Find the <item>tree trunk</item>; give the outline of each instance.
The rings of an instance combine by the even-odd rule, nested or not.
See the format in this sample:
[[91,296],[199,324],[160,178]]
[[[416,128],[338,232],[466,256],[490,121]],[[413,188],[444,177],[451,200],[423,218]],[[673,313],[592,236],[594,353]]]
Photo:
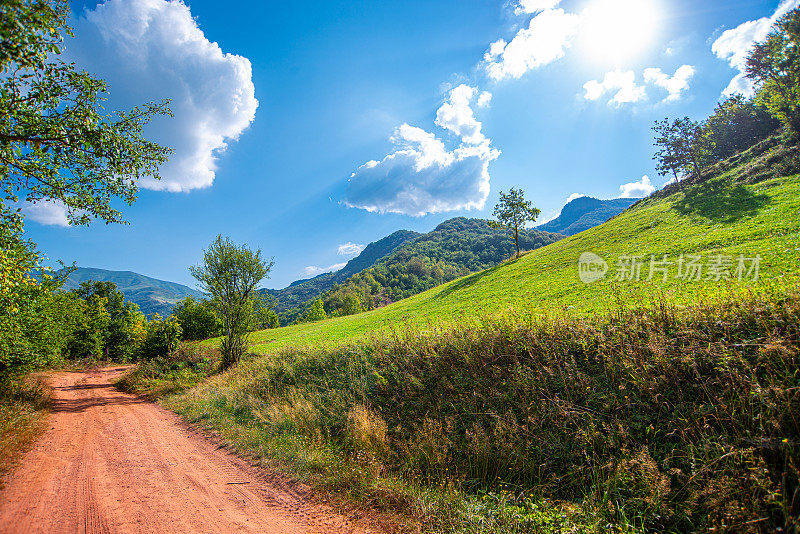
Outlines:
[[518,259],[520,256],[520,252],[518,238],[518,227],[515,227],[515,234],[516,254],[516,258]]

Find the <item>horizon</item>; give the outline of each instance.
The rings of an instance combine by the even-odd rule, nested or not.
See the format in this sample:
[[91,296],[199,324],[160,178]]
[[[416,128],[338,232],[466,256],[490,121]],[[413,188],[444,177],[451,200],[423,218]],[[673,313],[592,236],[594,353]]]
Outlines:
[[426,232],[452,217],[489,218],[500,191],[519,186],[541,211],[540,223],[554,217],[575,194],[605,199],[650,194],[668,182],[654,170],[651,126],[657,118],[707,116],[725,94],[749,91],[740,74],[743,54],[780,13],[798,5],[798,0],[708,2],[701,8],[688,1],[574,0],[481,1],[468,5],[455,1],[335,5],[325,2],[297,5],[254,3],[221,12],[209,1],[109,0],[104,3],[72,1],[75,38],[67,41],[67,57],[110,84],[109,108],[122,108],[170,97],[176,117],[172,123],[156,121],[145,133],[176,149],[160,183],[143,184],[137,203],[122,210],[130,225],[66,227],[57,206],[27,207],[26,233],[53,262],[135,273],[196,287],[188,271],[218,232],[275,257],[276,265],[265,287],[282,288],[351,260],[367,244],[401,229]]

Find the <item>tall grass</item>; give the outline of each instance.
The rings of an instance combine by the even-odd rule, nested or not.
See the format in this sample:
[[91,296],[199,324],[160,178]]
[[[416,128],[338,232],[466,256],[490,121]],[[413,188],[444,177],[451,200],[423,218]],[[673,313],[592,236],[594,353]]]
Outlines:
[[248,362],[166,402],[170,407],[217,430],[236,447],[314,482],[318,487],[415,516],[428,530],[508,532],[542,528],[604,530],[612,526],[633,530],[688,532],[706,531],[759,532],[800,528],[800,470],[800,293],[791,292],[685,307],[658,302],[644,308],[624,309],[604,318],[511,317],[466,321],[449,328],[425,332],[401,330],[342,347],[294,349]]

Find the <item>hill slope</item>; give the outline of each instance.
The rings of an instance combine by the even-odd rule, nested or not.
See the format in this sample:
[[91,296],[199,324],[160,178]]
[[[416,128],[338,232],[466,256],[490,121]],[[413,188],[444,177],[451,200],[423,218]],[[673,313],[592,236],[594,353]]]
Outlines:
[[637,198],[623,198],[607,200],[600,200],[589,197],[579,197],[566,204],[557,218],[537,227],[538,230],[559,233],[567,236],[571,236],[599,225],[607,221],[622,212],[641,199]]
[[158,313],[163,316],[168,316],[171,312],[172,306],[178,301],[188,296],[195,298],[204,298],[203,293],[181,284],[160,280],[129,271],[113,271],[101,269],[80,267],[69,275],[64,286],[64,291],[76,288],[84,281],[98,281],[113,282],[124,295],[127,300],[138,305],[141,311],[148,316]]
[[[750,185],[736,179],[741,169],[758,165],[749,164],[735,169],[718,178],[686,187],[685,192],[675,186],[653,198],[643,201],[605,224],[532,252],[517,260],[464,277],[388,306],[362,314],[256,333],[254,337],[256,352],[267,352],[278,346],[337,341],[352,339],[378,329],[393,328],[401,324],[424,326],[433,322],[452,322],[460,317],[475,317],[512,310],[517,312],[579,315],[603,313],[621,303],[650,301],[660,295],[674,302],[692,301],[700,296],[796,283],[800,269],[800,185],[796,176],[774,178]],[[686,281],[674,278],[682,255],[701,255],[705,265],[716,255],[761,257],[758,280],[728,281],[706,280],[703,272],[700,280]],[[642,281],[614,280],[617,262],[631,255],[648,257],[652,254],[660,258],[666,254],[672,263],[668,280],[646,280],[650,265],[642,266]],[[609,263],[609,273],[602,281],[586,285],[578,277],[578,258],[588,250],[602,257]]]

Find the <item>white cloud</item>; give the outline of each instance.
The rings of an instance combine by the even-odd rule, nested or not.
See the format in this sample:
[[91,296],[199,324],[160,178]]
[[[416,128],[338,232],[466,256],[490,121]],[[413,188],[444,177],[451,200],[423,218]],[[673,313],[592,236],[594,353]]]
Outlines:
[[246,58],[223,52],[217,43],[208,40],[193,18],[188,6],[179,0],[108,0],[92,10],[88,10],[74,23],[76,38],[67,41],[69,57],[82,67],[108,81],[113,106],[128,107],[148,101],[170,98],[174,119],[162,118],[155,120],[146,131],[147,136],[160,143],[175,149],[170,161],[161,168],[162,181],[147,180],[142,183],[143,187],[156,190],[184,191],[211,186],[214,180],[218,157],[231,140],[236,140],[253,120],[258,103],[255,98],[250,61]]
[[754,44],[764,40],[770,32],[775,22],[793,9],[800,6],[800,0],[783,0],[771,17],[766,17],[756,20],[747,21],[732,29],[726,30],[712,45],[712,52],[721,59],[728,61],[731,67],[739,71],[723,92],[725,96],[740,93],[749,96],[754,94],[755,89],[753,83],[745,75],[747,57]]
[[488,107],[491,103],[492,98],[492,94],[488,92],[484,91],[479,96],[477,102],[477,106],[480,108],[484,108]]
[[[544,66],[563,57],[578,29],[580,18],[577,14],[566,13],[563,9],[547,9],[532,18],[528,28],[522,28],[508,44],[502,39],[493,43],[484,57],[486,71],[491,79],[500,80],[511,78],[517,79],[530,70]],[[544,4],[540,1],[531,4]]]
[[639,198],[648,196],[653,193],[656,189],[651,182],[648,176],[644,175],[639,182],[626,183],[620,186],[620,198]]
[[59,200],[42,200],[35,202],[26,202],[22,203],[22,212],[26,219],[32,220],[43,225],[61,226],[65,227],[69,226],[68,213],[67,208],[63,202]]
[[673,102],[680,100],[683,93],[689,90],[689,82],[695,73],[694,67],[690,65],[683,65],[677,69],[674,75],[670,76],[662,71],[660,68],[651,68],[645,69],[644,74],[645,82],[650,83],[667,90],[668,95],[664,101]]
[[577,193],[573,193],[567,198],[566,203],[568,204],[574,200],[575,200],[579,198],[586,197],[586,195],[585,194]]
[[519,0],[519,2],[515,9],[515,14],[528,14],[555,8],[560,4],[561,0]]
[[358,254],[364,250],[365,245],[352,243],[353,242],[347,242],[347,243],[339,245],[337,252],[338,255],[345,256],[349,256]]
[[371,212],[404,214],[414,216],[458,210],[482,209],[489,194],[489,163],[498,157],[501,152],[490,147],[488,138],[478,145],[464,144],[451,151],[446,150],[444,143],[433,134],[419,128],[404,124],[397,128],[392,140],[399,148],[379,161],[370,161],[360,167],[350,177],[344,204],[350,207],[364,209]]
[[476,120],[471,105],[478,92],[475,88],[462,84],[450,91],[448,100],[438,109],[435,124],[456,134],[466,143],[475,145],[483,143],[487,138],[481,133],[482,123]]
[[309,266],[305,267],[303,271],[304,276],[309,277],[313,277],[325,273],[338,271],[345,267],[347,263],[338,263],[327,267]]
[[626,71],[617,70],[606,73],[602,81],[592,80],[583,85],[585,91],[584,98],[592,101],[597,100],[607,93],[613,93],[614,95],[609,102],[619,106],[628,103],[638,102],[646,98],[646,92],[645,87],[637,85],[635,79],[635,73],[632,71]]

